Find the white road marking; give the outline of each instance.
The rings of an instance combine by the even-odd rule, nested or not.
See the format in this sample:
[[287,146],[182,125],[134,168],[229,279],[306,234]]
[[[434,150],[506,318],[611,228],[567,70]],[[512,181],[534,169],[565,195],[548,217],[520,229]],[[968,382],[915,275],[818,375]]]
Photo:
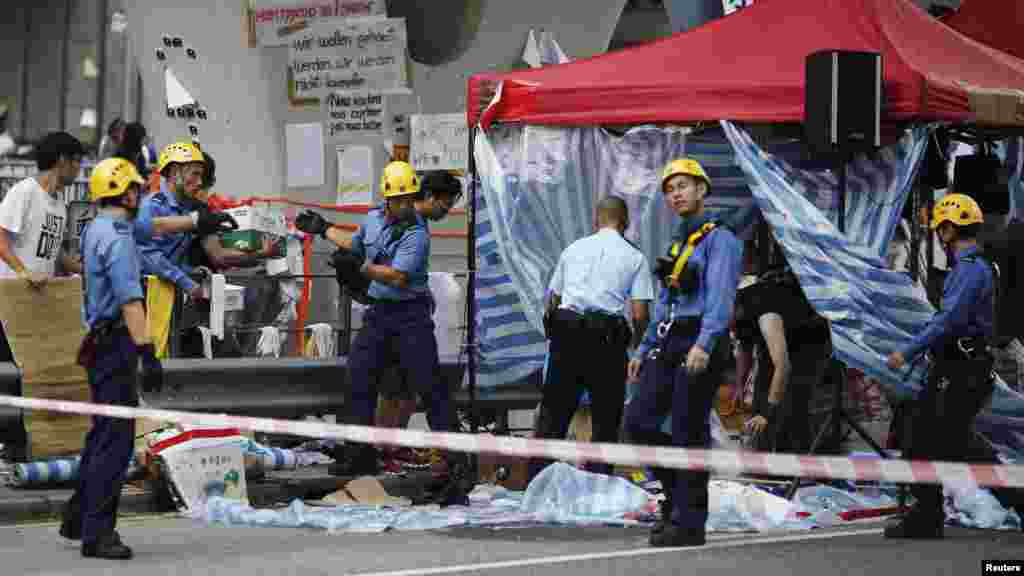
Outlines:
[[698,547],[670,548],[643,548],[596,553],[552,556],[505,561],[389,571],[358,573],[354,576],[425,576],[463,572],[475,572],[498,569],[545,565],[592,560],[623,558],[669,553],[699,552],[708,550],[749,546],[763,544],[774,544],[829,539],[841,537],[865,535],[881,535],[882,528],[868,529],[757,538],[740,538],[725,536],[719,541],[709,541],[706,545]]

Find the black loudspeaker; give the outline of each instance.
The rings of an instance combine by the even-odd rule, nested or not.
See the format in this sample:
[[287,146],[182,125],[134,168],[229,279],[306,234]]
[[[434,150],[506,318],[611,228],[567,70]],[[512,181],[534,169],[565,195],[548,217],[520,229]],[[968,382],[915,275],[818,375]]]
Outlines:
[[805,98],[804,127],[807,143],[813,152],[823,154],[864,152],[880,147],[880,122],[882,95],[882,68],[881,55],[877,53],[832,50],[811,53],[805,60]]
[[1008,184],[1002,164],[996,155],[976,154],[956,157],[954,172],[954,191],[969,195],[977,200],[985,214],[1007,214],[1009,210],[1009,193]]

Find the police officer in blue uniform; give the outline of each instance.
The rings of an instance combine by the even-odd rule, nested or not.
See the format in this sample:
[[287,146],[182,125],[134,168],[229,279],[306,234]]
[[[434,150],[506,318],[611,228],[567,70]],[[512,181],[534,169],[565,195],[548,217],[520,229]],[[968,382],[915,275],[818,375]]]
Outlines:
[[[635,347],[646,329],[649,317],[648,304],[653,299],[652,276],[646,257],[623,237],[629,223],[627,205],[620,197],[607,197],[599,202],[597,209],[597,233],[572,242],[561,254],[549,285],[550,297],[544,322],[549,340],[549,376],[558,375],[544,384],[537,437],[564,439],[583,390],[590,390],[594,442],[612,443],[618,440],[625,396],[627,357],[627,347]],[[535,458],[529,462],[528,478],[532,479],[550,460]],[[592,472],[611,474],[612,466],[605,463],[593,463],[588,466]],[[625,319],[627,304],[633,321],[633,331]]]
[[[90,180],[90,199],[99,205],[98,215],[83,231],[82,250],[85,278],[85,313],[90,331],[82,347],[79,360],[87,369],[92,402],[128,406],[138,405],[137,386],[140,380],[146,389],[159,388],[162,381],[162,369],[147,331],[138,254],[133,219],[137,210],[139,186],[145,183],[133,164],[121,158],[111,158],[100,163],[93,170]],[[80,464],[81,550],[82,556],[115,559],[130,559],[133,551],[122,543],[115,529],[117,509],[125,472],[132,455],[134,440],[134,420],[96,416],[86,440]]]
[[[887,365],[898,370],[927,350],[934,361],[926,386],[910,404],[904,439],[907,460],[963,460],[968,454],[974,419],[993,390],[992,368],[994,360],[989,350],[994,334],[996,288],[998,284],[997,270],[979,250],[977,238],[984,220],[983,212],[975,200],[963,194],[948,194],[935,206],[931,228],[936,231],[954,265],[944,284],[941,307],[926,327],[905,346],[889,355]],[[885,528],[886,538],[942,538],[945,517],[942,502],[942,487],[935,485],[914,485],[911,490],[917,504],[903,517]]]
[[[147,331],[136,238],[198,230],[205,234],[238,226],[229,215],[191,213],[186,215],[136,219],[139,203],[139,188],[144,182],[133,162],[117,157],[103,160],[93,168],[90,179],[90,200],[98,205],[98,215],[83,231],[81,249],[85,279],[85,318],[90,330],[81,347],[78,362],[87,369],[92,401],[96,403],[132,406],[138,405],[137,388],[140,384],[145,391],[156,391],[162,386],[162,369]],[[117,509],[125,473],[134,445],[134,420],[95,416],[81,456],[79,485],[65,508],[60,534],[66,538],[82,541],[81,551],[84,556],[117,559],[129,559],[133,552],[121,542],[115,529]]]
[[[663,172],[661,184],[666,203],[683,219],[666,258],[659,258],[655,273],[663,282],[654,318],[628,365],[629,379],[639,381],[634,395],[627,407],[626,426],[631,442],[703,449],[710,445],[709,413],[723,373],[730,360],[730,346],[726,339],[742,267],[742,245],[731,231],[708,217],[704,211],[704,202],[712,183],[701,165],[693,159],[682,158],[670,162]],[[651,546],[697,546],[705,544],[705,525],[708,514],[708,471],[653,469],[666,497],[662,507],[662,521],[651,530]],[[661,432],[661,424],[670,410],[672,435]]]
[[[377,379],[390,362],[396,360],[411,389],[428,400],[427,418],[432,431],[454,431],[454,413],[448,384],[442,379],[432,316],[434,303],[428,285],[430,238],[425,220],[416,212],[415,203],[424,196],[419,177],[409,163],[394,160],[385,167],[381,182],[384,206],[371,210],[357,232],[349,239],[314,212],[305,212],[296,219],[296,227],[305,232],[319,235],[333,242],[350,259],[357,263],[361,275],[370,280],[363,328],[357,335],[348,359],[351,388],[347,406],[350,424],[373,425],[377,402]],[[331,474],[341,476],[376,474],[378,470],[378,453],[374,446],[349,442],[336,456],[337,462],[329,468]],[[465,457],[448,455],[445,472],[438,474],[447,479],[462,478],[466,471]],[[465,502],[465,491],[460,488],[451,498]]]

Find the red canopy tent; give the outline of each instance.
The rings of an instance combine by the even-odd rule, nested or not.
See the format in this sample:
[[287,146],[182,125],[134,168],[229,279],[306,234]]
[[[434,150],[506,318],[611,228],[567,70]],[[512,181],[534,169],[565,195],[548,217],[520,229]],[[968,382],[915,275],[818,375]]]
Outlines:
[[1021,31],[1024,26],[1024,3],[1019,0],[965,0],[959,10],[945,17],[942,21],[962,34],[989,46],[999,49],[1020,59],[1024,59],[1024,36]]
[[[1024,62],[954,32],[907,0],[760,0],[752,6],[694,29],[651,43],[574,62],[521,71],[475,74],[468,82],[468,103],[479,103],[491,81],[503,82],[501,101],[484,113],[484,126],[493,120],[554,125],[631,125],[649,122],[683,122],[729,120],[765,123],[801,122],[803,114],[805,56],[821,49],[878,51],[883,57],[885,105],[883,117],[888,120],[941,120],[974,122],[968,91],[1024,89]],[[470,127],[481,120],[479,110],[471,104],[466,110]]]

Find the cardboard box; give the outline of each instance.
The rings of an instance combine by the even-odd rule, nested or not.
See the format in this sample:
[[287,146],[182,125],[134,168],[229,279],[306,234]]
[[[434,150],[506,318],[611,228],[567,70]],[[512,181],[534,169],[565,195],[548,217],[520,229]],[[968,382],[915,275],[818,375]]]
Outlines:
[[261,249],[265,235],[269,235],[277,247],[278,253],[286,254],[286,240],[288,233],[287,223],[283,207],[263,202],[254,202],[253,205],[226,209],[225,212],[233,217],[239,225],[238,229],[221,235],[222,245],[227,248],[244,252],[254,252]]
[[239,226],[238,231],[256,231],[268,233],[277,236],[285,237],[288,233],[287,223],[283,207],[263,202],[256,202],[249,206],[242,206],[224,210],[233,217]]
[[217,496],[240,501],[248,506],[245,464],[242,448],[245,441],[237,429],[203,429],[184,432],[154,445],[150,451],[164,462],[173,496],[180,511],[191,512],[202,510],[208,497]]
[[[251,230],[237,230],[229,232],[222,233],[221,238],[222,247],[243,252],[258,252],[262,247],[264,238],[267,234],[266,232]],[[272,241],[276,246],[277,253],[282,254],[286,253],[286,238],[282,236],[270,235]]]

